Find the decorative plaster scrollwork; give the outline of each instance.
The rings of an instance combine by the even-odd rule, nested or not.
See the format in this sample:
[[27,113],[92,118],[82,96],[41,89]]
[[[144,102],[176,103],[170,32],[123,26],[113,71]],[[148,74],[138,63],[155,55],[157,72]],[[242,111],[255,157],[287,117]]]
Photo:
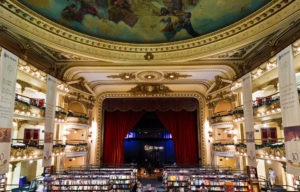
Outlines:
[[123,80],[132,80],[136,78],[136,76],[132,73],[121,73],[118,75],[111,75],[106,77],[110,78],[114,78],[112,79],[119,78]]
[[134,95],[143,94],[149,95],[158,94],[164,94],[172,92],[174,92],[168,88],[170,87],[165,86],[161,84],[140,84],[142,85],[137,85],[137,86],[128,91],[128,93],[130,93]]

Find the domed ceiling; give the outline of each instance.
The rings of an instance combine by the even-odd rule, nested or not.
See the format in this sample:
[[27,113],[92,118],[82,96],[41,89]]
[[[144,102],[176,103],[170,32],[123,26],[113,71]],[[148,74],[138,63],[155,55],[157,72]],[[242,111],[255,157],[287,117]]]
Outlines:
[[223,28],[236,22],[246,17],[259,9],[272,0],[18,0],[19,2],[48,19],[73,30],[95,37],[107,40],[120,42],[145,44],[164,43],[184,40],[201,36]]

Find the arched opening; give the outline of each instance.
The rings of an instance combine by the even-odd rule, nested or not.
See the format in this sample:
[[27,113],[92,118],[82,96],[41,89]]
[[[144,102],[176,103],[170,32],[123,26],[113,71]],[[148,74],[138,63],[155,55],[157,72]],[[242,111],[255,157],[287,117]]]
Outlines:
[[70,102],[68,109],[71,110],[71,111],[77,113],[75,112],[82,113],[86,113],[85,107],[83,106],[84,105],[78,102],[72,102],[71,104]]
[[228,111],[232,110],[232,107],[230,103],[226,100],[224,100],[220,101],[216,106],[215,109],[214,113],[215,111],[215,114],[218,114],[223,115],[228,113]]

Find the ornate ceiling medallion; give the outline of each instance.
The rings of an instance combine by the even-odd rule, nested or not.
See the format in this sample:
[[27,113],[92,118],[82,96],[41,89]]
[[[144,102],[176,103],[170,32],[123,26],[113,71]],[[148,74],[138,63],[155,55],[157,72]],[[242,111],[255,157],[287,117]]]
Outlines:
[[161,84],[140,84],[128,91],[127,93],[130,93],[134,95],[144,94],[149,95],[160,94],[164,94],[172,92],[174,92],[168,88],[170,87],[165,86]]
[[136,76],[132,73],[122,73],[118,75],[111,75],[106,77],[110,78],[114,78],[112,79],[119,78],[123,80],[132,80],[136,78]]
[[137,74],[138,79],[145,81],[156,81],[162,79],[163,75],[161,73],[154,71],[143,71],[145,72],[141,72]]
[[181,76],[181,74],[174,72],[170,73],[168,73],[164,74],[164,78],[170,80],[176,80],[174,79],[185,78],[190,77],[193,75],[183,74]]

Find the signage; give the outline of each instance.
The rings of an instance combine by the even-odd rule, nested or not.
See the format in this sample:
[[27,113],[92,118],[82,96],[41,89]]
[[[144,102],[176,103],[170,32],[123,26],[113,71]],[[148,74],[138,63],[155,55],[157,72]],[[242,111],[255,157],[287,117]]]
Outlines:
[[11,149],[11,143],[12,127],[14,111],[16,83],[18,63],[18,57],[6,50],[2,49],[0,61],[0,123],[0,174],[6,174],[9,170],[9,164]]

